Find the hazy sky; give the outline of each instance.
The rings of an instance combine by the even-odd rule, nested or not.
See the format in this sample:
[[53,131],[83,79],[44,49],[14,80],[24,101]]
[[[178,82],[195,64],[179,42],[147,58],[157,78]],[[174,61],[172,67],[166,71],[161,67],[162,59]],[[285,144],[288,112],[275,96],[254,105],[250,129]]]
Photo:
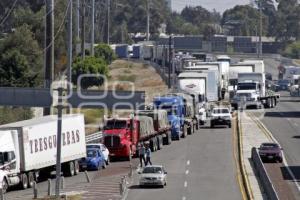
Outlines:
[[191,5],[195,6],[196,5],[200,5],[205,8],[211,11],[212,10],[215,8],[218,12],[224,12],[226,9],[234,7],[236,5],[242,5],[249,4],[251,0],[172,0],[172,4],[173,10],[180,11],[187,5]]

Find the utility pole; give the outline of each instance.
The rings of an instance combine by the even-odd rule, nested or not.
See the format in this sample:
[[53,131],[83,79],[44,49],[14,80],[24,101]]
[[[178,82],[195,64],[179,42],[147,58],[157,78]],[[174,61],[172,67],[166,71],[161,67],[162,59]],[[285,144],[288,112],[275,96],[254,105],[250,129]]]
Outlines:
[[[80,1],[78,0],[76,0],[76,44],[77,44],[80,38]],[[80,53],[76,51],[76,54]],[[77,47],[77,45],[75,46]],[[77,48],[75,49],[77,50]]]
[[177,76],[175,74],[175,61],[174,63],[175,57],[175,44],[174,37],[172,37],[172,52],[171,50],[172,54],[172,88],[174,91],[176,84],[176,78]]
[[259,0],[259,55],[258,53],[259,59],[262,55],[262,0]]
[[109,46],[110,42],[110,0],[107,0],[107,43]]
[[146,36],[146,40],[149,41],[150,34],[149,36],[150,29],[150,5],[149,0],[146,0],[146,4],[147,14],[147,21]]
[[[46,48],[45,55],[45,74],[44,87],[46,88],[50,88],[53,80],[54,72],[54,0],[46,0],[46,19],[45,34],[46,32],[45,39],[45,44]],[[45,115],[49,115],[51,110],[50,106],[49,108],[44,108],[43,114]]]
[[91,30],[92,28],[91,33],[91,56],[94,56],[94,32],[95,26],[94,28],[95,22],[95,18],[94,20],[95,16],[95,0],[92,0],[92,25]]
[[61,87],[60,87],[56,90],[58,90],[58,103],[57,108],[58,112],[57,127],[57,143],[56,164],[56,182],[55,193],[56,199],[58,199],[60,195],[61,181],[61,142],[62,124],[62,119],[63,101],[62,102],[63,94],[63,90],[65,90]]
[[[72,0],[69,1],[68,18],[68,53],[67,67],[68,71],[67,74],[68,90],[69,94],[71,93],[72,73],[72,63],[73,51],[72,53],[73,45],[73,34],[72,30],[73,16],[73,4]],[[70,109],[68,106],[67,112],[70,113]]]
[[172,37],[170,34],[169,41],[169,55],[168,55],[169,57],[168,62],[169,60],[168,67],[168,87],[170,90],[171,86],[171,70],[172,66],[171,61],[172,63],[171,59],[172,55],[171,47],[172,43]]
[[82,11],[81,15],[82,13],[81,20],[81,49],[82,59],[86,58],[85,57],[85,0],[81,0],[82,4]]

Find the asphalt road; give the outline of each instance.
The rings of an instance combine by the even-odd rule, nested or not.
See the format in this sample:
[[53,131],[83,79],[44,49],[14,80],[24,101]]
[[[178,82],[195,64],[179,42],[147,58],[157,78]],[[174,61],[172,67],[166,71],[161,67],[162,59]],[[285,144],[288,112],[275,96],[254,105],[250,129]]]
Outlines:
[[[288,92],[281,92],[281,101],[276,108],[272,109],[265,110],[263,114],[261,114],[260,120],[272,134],[280,144],[283,149],[289,167],[295,176],[295,180],[289,174],[287,168],[283,166],[275,168],[273,169],[278,171],[278,176],[282,177],[285,181],[286,179],[292,187],[292,190],[297,199],[300,199],[300,193],[293,182],[296,182],[300,183],[300,144],[299,146],[300,138],[300,111],[299,107],[300,97],[290,97]],[[258,116],[258,113],[255,114]]]
[[153,164],[160,164],[164,165],[168,173],[168,185],[164,188],[139,188],[138,183],[138,175],[136,175],[134,185],[130,188],[127,200],[151,200],[155,199],[160,200],[190,200],[213,199],[232,200],[241,199],[241,192],[237,181],[235,163],[233,155],[233,138],[232,129],[224,128],[220,128],[210,129],[206,127],[200,130],[194,134],[178,141],[173,141],[172,146],[164,146],[164,149],[158,152],[154,153],[152,158]]

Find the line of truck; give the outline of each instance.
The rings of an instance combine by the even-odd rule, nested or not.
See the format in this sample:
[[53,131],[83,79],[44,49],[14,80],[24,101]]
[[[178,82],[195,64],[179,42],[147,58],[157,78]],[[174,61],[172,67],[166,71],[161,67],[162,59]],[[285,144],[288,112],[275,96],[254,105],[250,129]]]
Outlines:
[[184,93],[172,93],[156,97],[153,100],[153,104],[151,110],[141,110],[135,111],[129,118],[121,118],[115,117],[106,119],[103,134],[103,142],[109,150],[111,158],[116,157],[123,157],[130,160],[132,156],[137,156],[138,152],[138,146],[141,142],[145,143],[145,142],[149,143],[150,148],[153,152],[161,149],[165,145],[170,145],[173,140],[178,140],[194,133],[199,127],[199,118],[196,113],[196,105],[194,97]]

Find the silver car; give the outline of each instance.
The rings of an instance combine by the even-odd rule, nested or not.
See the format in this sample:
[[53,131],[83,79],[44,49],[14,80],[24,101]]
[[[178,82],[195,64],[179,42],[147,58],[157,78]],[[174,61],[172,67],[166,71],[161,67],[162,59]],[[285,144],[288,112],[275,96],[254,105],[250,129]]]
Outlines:
[[163,187],[167,185],[167,173],[162,165],[151,165],[151,166],[147,166],[143,168],[142,172],[139,172],[139,174],[141,174],[139,182],[140,187],[145,186],[159,186]]

